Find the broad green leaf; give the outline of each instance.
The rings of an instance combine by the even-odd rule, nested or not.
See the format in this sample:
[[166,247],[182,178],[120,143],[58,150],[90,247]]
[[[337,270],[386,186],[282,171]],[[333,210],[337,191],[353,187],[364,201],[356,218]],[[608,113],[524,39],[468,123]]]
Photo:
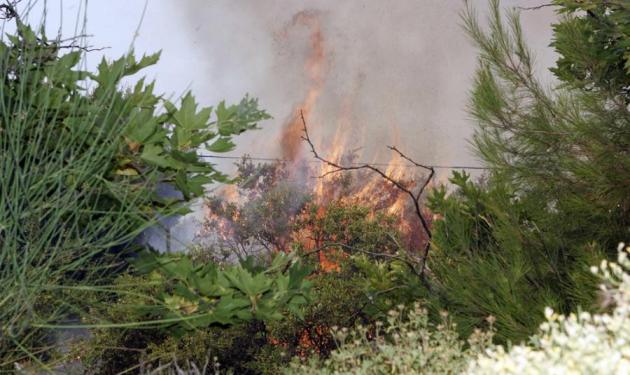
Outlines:
[[225,137],[221,137],[214,142],[210,145],[206,147],[207,150],[212,152],[221,153],[232,151],[235,147],[236,145],[232,142],[230,138]]

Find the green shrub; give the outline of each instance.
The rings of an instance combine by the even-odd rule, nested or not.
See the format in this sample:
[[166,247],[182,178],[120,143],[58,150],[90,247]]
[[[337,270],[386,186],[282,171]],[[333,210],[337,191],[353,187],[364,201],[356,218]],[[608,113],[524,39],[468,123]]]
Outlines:
[[[81,70],[82,49],[61,47],[62,42],[33,31],[16,17],[17,35],[5,35],[0,44],[0,215],[0,286],[7,294],[0,301],[0,367],[11,366],[13,362],[28,358],[38,363],[50,353],[54,332],[48,331],[72,314],[82,314],[85,306],[74,296],[77,289],[106,283],[124,264],[117,255],[129,250],[135,237],[159,216],[183,212],[187,201],[203,193],[203,184],[215,181],[225,181],[225,176],[198,157],[197,148],[204,147],[213,152],[223,152],[232,148],[231,136],[255,127],[257,122],[269,116],[258,109],[256,101],[246,97],[239,105],[229,107],[222,103],[214,110],[209,108],[198,110],[193,95],[187,94],[177,106],[153,93],[154,85],[141,79],[131,88],[121,89],[121,81],[158,61],[159,55],[144,56],[138,60],[131,54],[111,62],[103,59],[94,73]],[[179,200],[169,200],[156,194],[160,184],[172,185],[183,197]]]
[[[144,251],[134,263],[140,272],[149,274],[150,281],[158,285],[158,294],[152,297],[157,300],[159,306],[152,304],[148,306],[147,313],[157,326],[177,336],[212,325],[232,325],[254,320],[269,321],[282,319],[285,310],[301,317],[301,307],[308,302],[311,283],[306,278],[311,272],[310,267],[306,266],[292,254],[288,255],[281,253],[276,254],[269,265],[259,264],[251,256],[239,264],[220,267],[212,263],[196,264],[186,254],[160,254]],[[144,307],[140,306],[138,310],[143,311]]]
[[401,307],[391,311],[385,324],[378,322],[375,329],[360,326],[357,330],[338,329],[333,333],[341,348],[333,351],[328,359],[322,360],[312,358],[301,363],[297,360],[292,363],[292,368],[284,372],[288,374],[375,374],[458,374],[465,370],[469,360],[477,355],[491,341],[492,330],[485,332],[478,331],[471,336],[467,343],[461,340],[447,314],[443,314],[441,324],[435,325],[430,323],[427,312],[417,304],[411,310]]
[[[419,299],[422,290],[419,279],[409,271],[407,266],[385,261],[374,261],[362,255],[340,261],[339,271],[322,273],[313,276],[312,302],[304,307],[303,319],[290,315],[284,320],[267,325],[268,336],[280,347],[282,355],[278,364],[285,366],[294,357],[307,358],[313,356],[327,358],[338,345],[332,334],[332,327],[353,327],[358,324],[368,327],[374,327],[377,322],[386,318],[389,310],[401,304],[410,304]],[[282,367],[275,367],[276,374]]]
[[450,196],[438,189],[430,198],[430,208],[441,218],[434,222],[432,247],[429,264],[440,299],[436,306],[448,309],[466,334],[487,315],[497,316],[497,338],[503,342],[523,340],[534,332],[543,318],[542,311],[546,305],[566,314],[580,306],[585,309],[593,308],[595,280],[588,271],[588,265],[603,257],[615,256],[609,250],[626,237],[630,227],[630,193],[627,178],[630,168],[630,140],[627,91],[624,67],[627,60],[626,10],[620,5],[598,0],[582,2],[558,0],[559,11],[567,14],[555,27],[554,44],[561,55],[555,72],[565,83],[550,89],[536,78],[532,52],[527,48],[517,13],[502,14],[498,0],[492,0],[487,29],[482,26],[471,8],[464,16],[465,28],[480,50],[479,65],[471,95],[470,111],[477,123],[472,145],[489,170],[484,184],[474,184],[457,172],[451,180],[456,189]]
[[[98,373],[114,373],[131,368],[139,369],[141,363],[146,368],[172,362],[185,367],[188,363],[203,364],[208,357],[226,371],[230,370],[240,374],[278,374],[294,357],[327,356],[338,346],[331,333],[331,327],[351,327],[357,324],[373,327],[378,319],[382,319],[390,308],[401,303],[409,303],[419,297],[412,292],[419,289],[416,284],[403,285],[408,275],[407,268],[359,257],[344,260],[339,272],[319,273],[310,276],[309,303],[301,306],[298,313],[282,309],[283,319],[238,320],[235,324],[225,324],[199,325],[195,330],[187,329],[182,331],[180,325],[143,329],[139,327],[99,329],[94,330],[94,339],[84,345],[76,352],[90,369]],[[166,284],[162,281],[156,282],[153,274],[140,277],[124,276],[119,278],[116,289],[121,290],[132,287],[133,294],[121,295],[113,294],[109,301],[98,294],[101,303],[110,304],[108,315],[91,322],[142,322],[162,316],[160,311],[172,311],[173,306],[164,303],[172,295],[164,292]],[[146,295],[155,296],[154,300],[147,300]],[[176,290],[172,284],[166,290]],[[185,313],[178,309],[179,314]]]
[[554,40],[552,44],[559,56],[556,67],[552,70],[558,78],[574,87],[587,90],[603,91],[608,95],[620,95],[625,97],[626,104],[630,99],[630,14],[626,3],[603,0],[578,1],[572,0],[555,0],[559,10],[564,16],[554,27]]
[[[240,373],[254,362],[255,357],[267,343],[265,326],[290,314],[295,320],[302,316],[302,307],[309,298],[311,282],[303,279],[311,272],[296,260],[284,254],[277,254],[269,266],[257,264],[251,259],[239,265],[219,267],[211,263],[205,264],[194,263],[184,254],[171,254],[159,255],[146,253],[134,263],[147,275],[143,276],[124,275],[119,277],[108,302],[111,304],[104,315],[98,315],[100,308],[95,308],[88,325],[94,328],[94,339],[85,346],[80,346],[77,353],[91,370],[100,373],[111,373],[153,365],[170,362],[175,358],[177,364],[200,363],[208,357],[216,357],[222,367],[232,369]],[[91,296],[100,299],[107,298],[106,292]]]
[[550,215],[544,203],[533,196],[519,196],[506,184],[501,184],[494,181],[488,185],[474,184],[466,174],[455,173],[450,180],[457,188],[448,197],[444,188],[436,190],[429,198],[429,207],[442,218],[434,221],[432,251],[429,263],[438,297],[431,299],[435,309],[448,309],[463,335],[467,335],[489,315],[496,316],[497,339],[517,341],[527,338],[543,320],[542,311],[548,305],[560,311],[568,312],[580,305],[590,307],[593,300],[596,280],[588,271],[589,266],[601,258],[602,254],[597,247],[586,247],[575,250],[571,257],[567,257],[553,227],[539,226]]
[[[328,245],[334,248],[336,244],[344,244],[338,249],[345,253],[370,254],[375,258],[379,258],[379,254],[393,254],[400,250],[400,235],[395,217],[379,211],[374,212],[368,207],[336,200],[325,205],[311,204],[306,207],[302,215],[296,219],[294,231],[298,233],[302,231],[308,232],[308,237],[314,242],[316,247],[324,247]],[[304,245],[296,242],[298,248]]]
[[283,349],[288,359],[297,355],[306,356],[316,353],[326,357],[336,346],[330,334],[330,328],[334,326],[353,326],[358,322],[364,323],[372,322],[371,317],[366,315],[365,309],[369,302],[364,290],[362,277],[346,261],[339,272],[322,273],[312,276],[313,287],[311,303],[305,306],[302,317],[290,315],[288,319],[268,325],[269,334]]
[[627,256],[630,249],[621,244],[619,248],[618,263],[602,261],[599,267],[592,266],[592,271],[604,283],[600,288],[608,313],[592,314],[582,311],[565,316],[556,312],[550,308],[545,309],[545,321],[535,335],[531,337],[528,344],[505,348],[501,346],[490,347],[470,363],[467,374],[547,374],[551,373],[566,374],[627,374],[630,370],[629,342],[630,336],[630,263]]

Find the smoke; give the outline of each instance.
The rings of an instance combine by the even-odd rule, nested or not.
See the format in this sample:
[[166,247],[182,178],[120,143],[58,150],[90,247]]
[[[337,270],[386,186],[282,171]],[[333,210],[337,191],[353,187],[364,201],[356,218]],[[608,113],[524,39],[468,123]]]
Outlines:
[[[310,156],[300,140],[301,124],[298,111],[303,109],[314,143],[325,158],[336,158],[349,151],[359,161],[387,163],[392,159],[386,145],[394,145],[420,163],[439,165],[477,165],[468,143],[475,125],[466,112],[468,95],[477,61],[477,53],[461,27],[460,15],[465,5],[461,0],[398,0],[394,1],[330,0],[293,1],[289,0],[248,1],[242,0],[188,0],[184,2],[163,2],[163,7],[171,9],[171,27],[185,26],[171,34],[186,34],[182,42],[193,49],[190,54],[203,69],[197,72],[190,87],[201,103],[215,103],[225,98],[228,102],[237,102],[246,92],[259,98],[261,105],[275,117],[264,123],[261,130],[248,132],[238,138],[234,156],[246,155],[304,160]],[[530,45],[539,57],[540,72],[544,74],[555,58],[548,46],[554,14],[551,8],[523,12],[523,26]],[[184,243],[193,231],[189,220],[182,220],[173,231]],[[529,0],[505,0],[504,6],[532,6],[536,2]],[[483,18],[487,5],[487,0],[470,0]],[[437,181],[445,182],[451,170],[438,170]],[[219,162],[221,170],[233,172],[231,161]],[[190,76],[190,72],[181,72],[182,76]]]
[[[262,104],[275,118],[264,125],[264,129],[247,135],[238,140],[237,154],[248,153],[253,155],[292,158],[305,151],[299,143],[301,125],[296,122],[296,108],[304,109],[311,130],[324,152],[340,126],[347,132],[353,148],[361,148],[360,160],[383,162],[390,160],[385,145],[394,144],[421,163],[445,165],[479,164],[472,158],[468,143],[474,125],[466,113],[467,97],[476,63],[476,52],[461,27],[459,17],[465,2],[456,0],[338,1],[334,0],[276,1],[190,0],[177,5],[187,23],[189,36],[197,47],[197,55],[206,61],[207,70],[199,75],[209,81],[195,83],[204,93],[204,85],[211,88],[213,95],[237,98],[247,91],[260,98]],[[550,25],[554,18],[552,9],[523,12],[524,28],[531,46],[539,54],[541,67],[550,66],[555,58],[547,46],[551,37]],[[482,17],[487,6],[486,0],[471,1]],[[505,6],[532,6],[533,1],[504,1]]]

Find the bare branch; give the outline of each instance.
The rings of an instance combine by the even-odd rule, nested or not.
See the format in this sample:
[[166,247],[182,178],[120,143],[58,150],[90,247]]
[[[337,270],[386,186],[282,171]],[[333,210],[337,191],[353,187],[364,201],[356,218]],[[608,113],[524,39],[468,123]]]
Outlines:
[[57,44],[52,44],[49,46],[59,49],[71,49],[80,50],[85,52],[102,51],[110,48],[112,47],[101,47],[95,48],[92,46],[83,46],[75,44],[69,44],[65,45]]
[[556,4],[550,3],[545,3],[537,6],[525,7],[517,7],[517,9],[522,10],[528,11],[529,10],[538,10],[543,8],[548,7],[556,6]]
[[303,127],[304,136],[301,138],[308,144],[315,159],[320,161],[333,168],[332,170],[325,173],[321,177],[334,173],[357,170],[369,170],[377,174],[403,192],[409,196],[413,204],[415,212],[427,237],[427,242],[424,249],[421,262],[420,276],[424,278],[424,271],[426,267],[426,260],[429,253],[432,236],[428,223],[422,213],[421,205],[420,201],[423,193],[435,174],[434,167],[420,164],[411,159],[394,146],[388,146],[389,149],[395,152],[402,158],[416,166],[425,169],[429,171],[429,175],[421,186],[419,191],[415,193],[399,181],[390,176],[385,172],[372,164],[343,165],[325,158],[318,153],[310,137],[303,111],[299,111]]
[[16,0],[18,1],[13,0],[15,1],[8,1],[4,4],[0,4],[0,19],[8,20],[13,19],[17,19],[19,22],[19,15],[16,9],[16,5],[22,0]]

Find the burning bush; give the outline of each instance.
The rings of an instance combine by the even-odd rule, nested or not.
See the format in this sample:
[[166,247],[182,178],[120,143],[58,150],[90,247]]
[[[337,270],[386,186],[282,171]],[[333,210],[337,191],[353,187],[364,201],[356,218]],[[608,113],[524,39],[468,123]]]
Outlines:
[[291,178],[285,163],[262,164],[256,165],[248,158],[244,158],[238,165],[238,178],[236,184],[221,190],[217,195],[206,198],[204,207],[206,215],[198,236],[201,240],[201,244],[216,257],[223,261],[243,258],[249,255],[262,255],[280,251],[289,251],[294,220],[311,198],[304,185]]
[[[313,168],[304,163],[277,162],[269,164],[255,164],[246,156],[238,164],[237,184],[220,190],[217,194],[204,200],[206,213],[199,236],[200,242],[215,258],[223,261],[255,254],[261,254],[298,249],[304,252],[335,247],[344,252],[384,253],[393,254],[399,251],[418,253],[427,240],[408,197],[400,190],[387,181],[366,171],[326,176],[326,184],[318,175],[323,169]],[[413,179],[406,179],[401,182],[410,188],[414,185]],[[351,161],[355,157],[349,156],[344,159]]]

